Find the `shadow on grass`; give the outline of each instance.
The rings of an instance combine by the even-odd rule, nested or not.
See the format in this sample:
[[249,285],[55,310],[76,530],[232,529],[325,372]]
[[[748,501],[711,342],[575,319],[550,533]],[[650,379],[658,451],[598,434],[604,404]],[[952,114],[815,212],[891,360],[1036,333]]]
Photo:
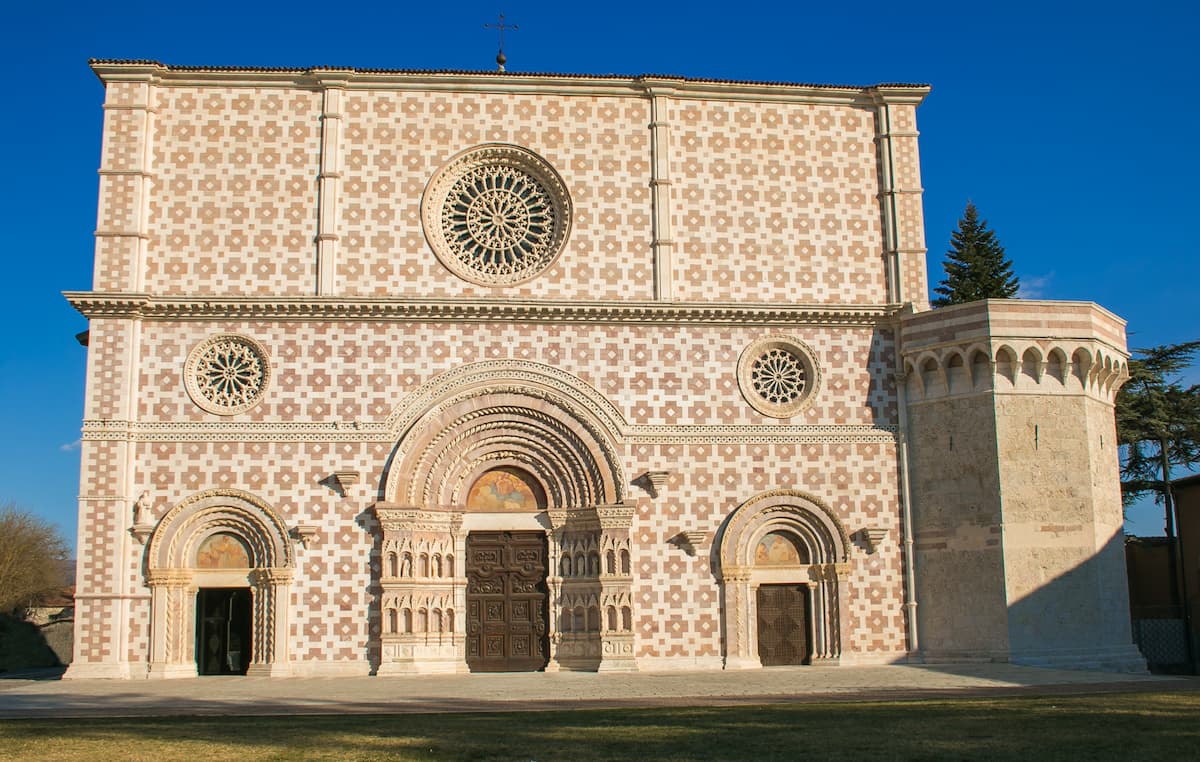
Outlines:
[[648,759],[949,759],[977,758],[1000,759],[1189,759],[1200,746],[1200,694],[1145,693],[1135,694],[870,703],[596,710],[439,715],[105,719],[76,720],[67,725],[55,720],[0,721],[0,734],[7,740],[0,753],[59,759],[186,759],[190,758],[319,759],[547,760]]

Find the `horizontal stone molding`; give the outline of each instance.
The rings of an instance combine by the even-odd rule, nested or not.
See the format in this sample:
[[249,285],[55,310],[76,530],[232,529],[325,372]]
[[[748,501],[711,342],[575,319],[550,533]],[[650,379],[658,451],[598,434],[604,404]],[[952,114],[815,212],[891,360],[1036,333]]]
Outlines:
[[453,300],[366,298],[192,296],[169,297],[123,292],[68,291],[63,294],[73,307],[87,318],[123,318],[149,320],[238,320],[391,321],[401,322],[424,321],[468,322],[517,321],[525,323],[692,325],[825,326],[873,326],[891,321],[901,308],[897,305],[794,304],[782,305],[730,303],[670,303],[643,301],[606,302],[491,299],[457,299]]
[[[392,442],[401,434],[399,430],[382,423],[311,422],[307,423],[247,422],[141,422],[108,419],[84,421],[82,439],[92,441],[181,442],[222,442],[235,441],[258,442]],[[630,425],[624,429],[621,441],[627,444],[670,444],[674,443],[721,444],[891,443],[897,440],[897,427],[890,425],[873,426],[863,425]]]

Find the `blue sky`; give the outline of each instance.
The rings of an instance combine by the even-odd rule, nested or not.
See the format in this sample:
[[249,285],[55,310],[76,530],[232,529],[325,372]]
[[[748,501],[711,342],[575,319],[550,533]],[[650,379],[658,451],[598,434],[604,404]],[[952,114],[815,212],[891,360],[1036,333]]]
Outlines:
[[[90,288],[103,90],[87,65],[88,57],[155,59],[171,64],[491,69],[496,51],[496,34],[483,28],[502,10],[520,29],[505,36],[510,70],[581,73],[663,73],[699,77],[847,84],[921,81],[934,87],[919,114],[931,282],[941,278],[941,257],[965,203],[972,199],[1004,244],[1029,297],[1093,300],[1127,319],[1131,347],[1200,339],[1200,314],[1195,305],[1200,153],[1193,145],[1200,107],[1194,94],[1200,5],[1181,2],[858,2],[853,4],[612,2],[589,4],[531,2],[415,4],[218,1],[201,3],[42,1],[8,7],[0,33],[10,72],[0,129],[6,149],[2,212],[11,272],[0,309],[5,339],[0,346],[0,503],[15,502],[56,522],[74,540],[85,353],[72,337],[87,327],[59,292]],[[1149,504],[1133,509],[1126,529],[1139,534],[1162,534],[1161,510]],[[1186,380],[1200,382],[1194,367]]]

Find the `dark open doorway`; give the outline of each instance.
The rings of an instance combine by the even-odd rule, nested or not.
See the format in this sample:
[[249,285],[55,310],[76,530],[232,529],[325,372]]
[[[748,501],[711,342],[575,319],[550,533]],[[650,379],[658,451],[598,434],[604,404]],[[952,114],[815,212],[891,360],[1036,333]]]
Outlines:
[[245,675],[251,659],[251,597],[249,588],[203,588],[198,591],[196,613],[196,651],[197,667],[199,675]]

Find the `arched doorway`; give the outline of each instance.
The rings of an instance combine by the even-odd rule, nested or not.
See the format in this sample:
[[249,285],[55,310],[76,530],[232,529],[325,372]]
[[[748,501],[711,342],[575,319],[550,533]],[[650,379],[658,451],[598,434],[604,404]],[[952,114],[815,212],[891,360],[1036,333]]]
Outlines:
[[752,557],[758,583],[756,594],[757,653],[763,666],[791,665],[809,663],[811,656],[811,613],[809,584],[790,581],[776,581],[802,577],[803,568],[811,562],[804,543],[788,531],[776,530],[766,533],[758,542]]
[[190,677],[202,674],[288,675],[287,602],[294,564],[293,551],[283,520],[265,501],[240,490],[214,489],[191,496],[172,508],[156,525],[147,547],[146,578],[151,590],[150,677]]
[[724,523],[717,541],[726,643],[725,665],[727,669],[750,668],[773,665],[837,661],[841,651],[841,626],[845,607],[844,582],[848,570],[847,557],[849,542],[845,529],[830,509],[815,497],[793,490],[778,490],[757,495],[735,510]]
[[197,670],[200,675],[244,675],[252,659],[252,604],[250,586],[200,586],[212,573],[227,570],[244,570],[247,574],[251,566],[251,551],[238,535],[228,532],[218,532],[207,537],[198,546],[195,565],[198,586],[196,602],[196,642],[195,649]]
[[[626,484],[617,456],[617,414],[593,389],[555,369],[530,363],[483,363],[446,373],[412,396],[412,406],[394,414],[405,426],[387,470],[385,500],[374,505],[381,531],[382,574],[380,581],[383,627],[378,674],[504,669],[632,669],[634,665],[629,563],[632,505],[623,503]],[[421,631],[421,609],[457,612],[456,632]],[[452,574],[422,576],[420,555],[459,558]],[[606,552],[626,560],[623,570],[604,571],[599,559]],[[611,617],[612,627],[602,627],[600,613],[606,606],[626,614]],[[577,609],[581,615],[578,628],[572,618]],[[591,561],[576,567],[576,556]],[[572,560],[569,573],[560,561]]]
[[[466,664],[472,672],[529,671],[544,669],[549,660],[548,546],[545,531],[470,531],[466,538]],[[544,490],[531,475],[519,468],[504,466],[484,472],[468,490],[466,509],[470,513],[535,512],[546,510]]]

